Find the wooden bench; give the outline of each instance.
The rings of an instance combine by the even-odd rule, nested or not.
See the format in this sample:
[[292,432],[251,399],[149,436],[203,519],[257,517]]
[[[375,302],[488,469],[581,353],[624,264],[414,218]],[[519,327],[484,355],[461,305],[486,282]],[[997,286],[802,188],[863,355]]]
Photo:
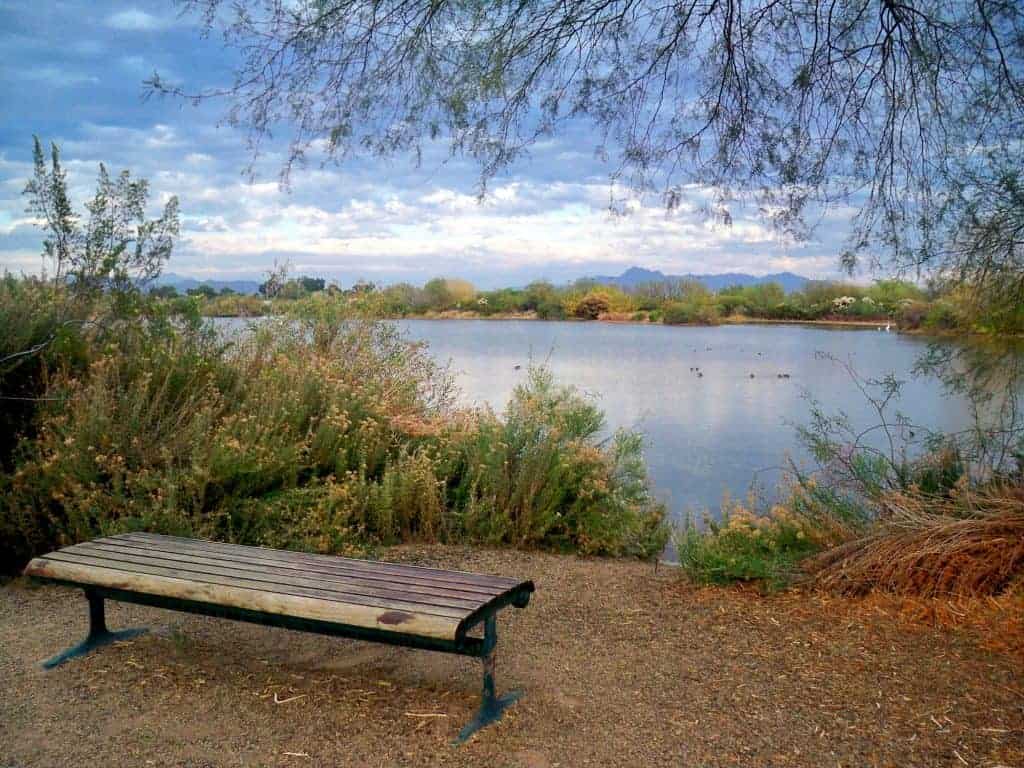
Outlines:
[[[509,605],[525,608],[535,587],[532,582],[503,577],[221,543],[145,533],[127,533],[73,545],[31,560],[24,574],[45,581],[83,588],[89,604],[90,626],[86,640],[43,663],[48,669],[100,646],[137,635],[145,629],[109,631],[105,625],[104,599],[114,600],[298,630],[477,657],[483,662],[483,696],[479,713],[460,733],[460,741],[499,717],[505,708],[521,695],[518,690],[497,698],[494,683],[497,611]],[[483,625],[482,636],[469,635],[470,630]]]

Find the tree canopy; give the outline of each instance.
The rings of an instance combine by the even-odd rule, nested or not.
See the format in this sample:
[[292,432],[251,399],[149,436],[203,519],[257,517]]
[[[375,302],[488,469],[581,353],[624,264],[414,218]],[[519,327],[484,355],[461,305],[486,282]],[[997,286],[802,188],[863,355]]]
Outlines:
[[[785,232],[802,237],[825,205],[851,205],[856,229],[844,262],[852,269],[862,254],[887,253],[897,269],[946,260],[959,233],[986,229],[976,218],[993,185],[1005,187],[1021,168],[1024,102],[1024,11],[1018,0],[555,0],[246,0],[229,5],[219,0],[184,0],[241,54],[234,81],[222,90],[190,94],[198,98],[226,96],[231,122],[246,129],[255,151],[272,132],[291,131],[286,171],[315,152],[341,162],[355,152],[416,154],[435,141],[480,162],[480,189],[538,142],[580,120],[595,128],[595,152],[608,159],[613,182],[662,194],[669,208],[688,203],[688,184],[710,192],[707,210],[728,220],[730,202],[738,196],[756,201],[763,215]],[[149,83],[156,91],[185,93],[156,77]]]

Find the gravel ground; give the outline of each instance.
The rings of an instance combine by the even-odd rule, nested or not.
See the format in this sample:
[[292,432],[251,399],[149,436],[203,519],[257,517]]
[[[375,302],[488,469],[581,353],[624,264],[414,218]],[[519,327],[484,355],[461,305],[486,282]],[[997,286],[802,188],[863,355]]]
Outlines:
[[133,606],[107,604],[110,627],[148,625],[154,632],[44,673],[36,662],[79,640],[88,624],[80,591],[15,582],[0,588],[0,766],[190,766],[521,766],[989,766],[1024,767],[1024,675],[1019,658],[983,650],[968,633],[906,626],[875,610],[801,596],[763,597],[734,590],[697,590],[684,586],[672,570],[635,563],[500,551],[431,547],[390,550],[392,559],[534,578],[538,590],[526,611],[506,610],[499,623],[498,687],[523,687],[527,693],[501,720],[458,749],[449,743],[478,704],[479,667],[473,659],[334,639]]

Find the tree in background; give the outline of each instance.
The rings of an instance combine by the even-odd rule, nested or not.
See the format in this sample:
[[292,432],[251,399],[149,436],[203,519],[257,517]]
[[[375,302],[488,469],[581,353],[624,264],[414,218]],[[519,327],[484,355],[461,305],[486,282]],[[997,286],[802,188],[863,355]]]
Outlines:
[[322,278],[314,278],[306,276],[301,276],[296,278],[304,290],[308,293],[323,291],[325,288],[325,280]]
[[445,280],[445,284],[448,295],[456,307],[464,308],[471,304],[475,298],[477,293],[475,288],[470,282],[460,279],[452,279],[450,278]]
[[551,283],[544,281],[535,281],[527,286],[525,299],[522,308],[527,311],[535,311],[540,319],[562,319],[565,313],[561,298],[557,290]]
[[433,278],[425,283],[422,289],[422,293],[424,301],[429,308],[436,309],[447,309],[451,302],[447,287],[446,282],[443,278]]
[[164,285],[160,286],[154,286],[149,291],[149,295],[154,298],[165,299],[176,299],[179,295],[177,289],[174,285]]
[[601,315],[608,312],[610,308],[610,303],[608,295],[604,292],[595,290],[587,294],[575,304],[573,311],[575,317],[586,320],[595,320],[599,319]]
[[439,277],[427,281],[422,288],[422,298],[426,308],[441,311],[458,308],[465,308],[476,298],[476,290],[472,284],[465,280]]
[[61,164],[59,147],[52,143],[48,168],[40,139],[34,137],[33,157],[34,173],[24,192],[29,198],[27,212],[35,218],[44,231],[43,249],[54,285],[67,286],[74,298],[92,300],[103,290],[124,297],[158,277],[172,250],[179,228],[177,197],[170,197],[158,219],[149,219],[146,215],[149,193],[148,181],[133,178],[126,169],[112,180],[104,164],[100,164],[95,196],[85,204],[87,217],[76,213],[68,194],[66,173]]
[[196,287],[188,289],[185,293],[189,296],[197,296],[206,299],[212,299],[218,295],[216,290],[208,284],[204,283]]
[[20,435],[32,429],[33,419],[48,378],[55,370],[76,371],[87,365],[86,335],[102,340],[114,338],[125,319],[136,317],[147,308],[140,288],[158,277],[171,252],[179,229],[177,197],[170,197],[159,218],[147,218],[149,189],[147,181],[133,178],[127,170],[112,179],[101,163],[95,193],[81,214],[71,200],[58,146],[51,145],[48,165],[41,141],[36,136],[33,147],[34,171],[23,192],[29,199],[27,211],[44,231],[43,254],[46,263],[43,277],[19,280],[5,274],[0,282],[0,403],[0,471],[7,467]]

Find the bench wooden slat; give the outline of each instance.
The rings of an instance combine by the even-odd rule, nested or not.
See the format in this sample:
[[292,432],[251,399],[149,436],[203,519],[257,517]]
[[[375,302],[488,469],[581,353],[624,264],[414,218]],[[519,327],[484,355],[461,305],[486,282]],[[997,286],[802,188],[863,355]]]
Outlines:
[[129,533],[107,538],[140,541],[154,541],[169,548],[178,547],[189,549],[213,549],[224,554],[236,552],[243,556],[283,562],[304,563],[313,566],[321,564],[329,566],[344,563],[345,566],[366,570],[373,573],[391,573],[415,580],[423,579],[440,581],[446,583],[470,584],[506,590],[514,587],[521,583],[511,578],[457,571],[449,571],[419,566],[364,560],[327,555],[280,550],[258,547],[144,533]]
[[336,623],[448,640],[457,639],[460,622],[455,618],[354,603],[344,603],[296,594],[286,594],[242,587],[235,585],[196,581],[191,578],[151,573],[126,571],[84,563],[57,560],[48,555],[32,561],[26,569],[26,575],[85,585],[90,585],[274,614]]
[[363,595],[464,609],[468,612],[479,606],[487,597],[459,594],[453,590],[424,592],[414,586],[405,587],[393,584],[389,587],[383,583],[336,577],[329,577],[302,571],[248,563],[226,563],[220,560],[177,553],[151,552],[107,545],[100,542],[88,542],[63,549],[61,554],[72,554],[107,559],[114,563],[149,565],[179,569],[190,572],[237,576],[266,583],[272,586],[294,586],[309,587],[326,591],[345,597],[349,595]]
[[324,588],[279,583],[243,576],[228,569],[207,568],[202,570],[153,564],[132,563],[89,555],[83,555],[64,549],[46,556],[48,561],[100,567],[131,573],[140,573],[193,581],[197,583],[216,584],[271,593],[306,597],[339,603],[347,603],[443,616],[458,621],[470,613],[471,609],[419,603],[393,598],[337,592]]
[[245,553],[225,553],[213,548],[187,548],[179,547],[167,548],[155,543],[126,539],[122,537],[94,539],[90,544],[116,547],[124,551],[136,551],[153,553],[168,557],[195,557],[212,559],[224,563],[238,564],[237,567],[282,569],[329,579],[339,578],[343,580],[353,579],[386,586],[397,584],[409,589],[426,593],[446,594],[450,593],[476,598],[493,596],[506,590],[495,587],[418,577],[413,579],[391,572],[378,573],[368,568],[354,568],[348,565],[348,559],[338,558],[341,564],[317,564],[314,569],[304,563],[288,560],[276,560],[263,558]]
[[301,553],[143,533],[129,533],[72,545],[29,562],[24,574],[85,587],[107,588],[130,600],[130,593],[168,598],[298,619],[308,619],[372,630],[384,638],[400,635],[451,642],[450,651],[463,652],[467,629],[509,603],[524,606],[534,588],[531,582],[510,578],[339,557]]

